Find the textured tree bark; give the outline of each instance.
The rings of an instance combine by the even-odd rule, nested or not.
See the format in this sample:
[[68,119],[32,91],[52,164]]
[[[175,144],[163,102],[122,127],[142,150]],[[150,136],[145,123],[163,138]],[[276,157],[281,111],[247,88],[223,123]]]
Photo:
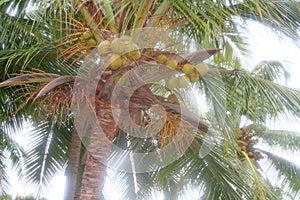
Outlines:
[[66,172],[66,185],[64,193],[64,200],[73,200],[75,197],[75,195],[77,187],[77,181],[79,162],[80,158],[81,142],[80,138],[74,127],[74,129],[72,135],[71,141],[70,145],[69,156],[68,166]]
[[[117,131],[117,126],[113,118],[110,101],[101,101],[96,99],[96,111],[100,126],[102,131],[98,127],[94,127],[93,131],[90,138],[90,143],[87,148],[87,152],[85,158],[85,166],[83,174],[81,183],[81,187],[79,199],[82,200],[99,200],[101,195],[102,190],[104,185],[106,172],[106,168],[105,161],[106,161],[111,149],[112,141]],[[107,140],[103,140],[105,136],[111,142],[107,142]]]
[[93,157],[90,153],[87,153],[84,171],[81,183],[81,187],[79,199],[84,200],[99,200],[100,198],[101,192],[104,185],[105,179],[106,170],[106,166],[100,162],[97,158]]

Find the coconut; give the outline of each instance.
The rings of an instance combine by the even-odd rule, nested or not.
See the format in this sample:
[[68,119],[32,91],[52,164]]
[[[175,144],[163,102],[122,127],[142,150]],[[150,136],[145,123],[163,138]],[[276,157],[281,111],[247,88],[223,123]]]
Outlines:
[[135,43],[131,43],[131,44],[124,45],[124,46],[126,50],[126,55],[129,59],[134,61],[139,59],[140,57],[141,59],[141,52],[139,50],[138,44],[137,46]]
[[98,51],[99,55],[105,55],[111,53],[110,41],[106,40],[103,41],[99,44],[97,48],[98,48]]
[[138,45],[134,44],[136,43],[131,43],[127,44],[125,43],[121,43],[124,45],[126,52],[134,51],[139,49]]
[[82,36],[83,38],[83,39],[87,40],[93,37],[93,34],[89,31],[85,31],[87,32],[84,32]]
[[117,54],[121,54],[123,53],[125,49],[123,43],[122,45],[122,41],[118,38],[115,38],[111,43],[110,45],[112,52]]
[[200,74],[197,72],[193,72],[193,73],[189,75],[190,81],[193,83],[198,81],[200,77]]
[[168,102],[175,104],[179,104],[177,96],[174,94],[170,94],[167,99]]
[[122,62],[122,66],[127,65],[130,61],[126,56],[122,55],[121,58]]
[[182,68],[183,73],[185,73],[187,75],[192,74],[194,70],[194,69],[193,65],[189,64],[185,64]]
[[133,43],[133,41],[131,37],[127,35],[122,35],[120,38],[120,39],[122,42],[123,43],[129,43],[127,44]]
[[254,153],[252,152],[247,152],[247,153],[249,157],[250,158],[254,158]]
[[87,40],[87,42],[86,42],[88,46],[96,46],[97,45],[97,41],[91,38],[92,39]]
[[166,65],[171,68],[174,69],[176,69],[178,64],[176,60],[174,59],[169,59],[171,60],[167,60]]
[[119,69],[122,65],[122,61],[121,56],[116,54],[112,54],[109,60],[110,65],[110,69],[115,70]]
[[160,64],[165,64],[167,61],[167,57],[165,55],[161,54],[156,57],[156,62]]
[[190,80],[188,76],[185,75],[180,77],[179,78],[178,84],[179,88],[184,88],[188,86],[190,82]]
[[129,59],[134,61],[139,59],[140,57],[141,59],[141,54],[139,50],[133,50],[135,51],[131,51],[127,53],[127,55]]
[[205,76],[209,71],[209,68],[207,64],[203,63],[200,63],[195,66],[195,67],[200,74],[201,76]]
[[173,89],[173,88],[177,87],[177,79],[173,77],[172,77],[168,79],[166,83],[166,87],[169,89]]

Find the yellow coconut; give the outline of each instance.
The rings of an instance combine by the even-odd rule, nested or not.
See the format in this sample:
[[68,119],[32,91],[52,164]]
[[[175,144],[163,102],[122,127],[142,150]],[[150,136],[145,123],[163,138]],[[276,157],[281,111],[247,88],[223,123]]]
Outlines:
[[116,54],[112,54],[109,60],[110,66],[109,64],[110,68],[110,69],[115,70],[119,69],[122,65],[122,61],[121,56]]
[[187,75],[192,74],[194,71],[194,66],[190,64],[186,63],[188,64],[183,65],[182,70],[182,72],[186,74]]
[[156,57],[156,62],[160,64],[165,64],[167,61],[167,57],[165,55],[161,54]]
[[138,50],[133,50],[135,51],[131,51],[127,53],[127,55],[129,59],[134,61],[140,59],[141,57],[141,52]]
[[197,72],[193,72],[193,73],[189,75],[190,81],[193,83],[198,81],[200,77],[200,74]]
[[178,64],[176,60],[174,59],[169,59],[171,60],[167,60],[166,65],[171,68],[174,69],[176,69]]

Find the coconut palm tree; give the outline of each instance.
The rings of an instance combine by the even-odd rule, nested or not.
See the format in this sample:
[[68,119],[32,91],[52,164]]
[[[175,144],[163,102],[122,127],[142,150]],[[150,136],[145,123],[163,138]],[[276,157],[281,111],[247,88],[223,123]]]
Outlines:
[[[54,164],[57,157],[61,158],[56,167],[52,167],[48,174],[65,164],[65,152],[69,151],[69,171],[74,175],[81,174],[79,180],[80,189],[74,189],[76,177],[72,176],[68,199],[98,199],[104,183],[106,166],[98,160],[119,160],[121,155],[108,153],[113,143],[117,144],[122,133],[115,122],[111,108],[112,89],[116,87],[118,79],[126,86],[132,81],[150,78],[141,74],[121,79],[122,74],[135,69],[142,73],[142,63],[158,67],[158,73],[169,73],[168,68],[160,64],[167,64],[178,74],[171,79],[161,80],[163,85],[180,92],[181,98],[175,98],[166,87],[159,87],[154,84],[145,85],[136,90],[131,98],[130,114],[136,124],[151,125],[151,116],[160,115],[153,105],[159,105],[167,111],[166,123],[154,138],[146,139],[123,137],[123,140],[132,141],[125,145],[131,151],[140,151],[145,153],[165,147],[174,137],[179,121],[183,123],[184,133],[193,135],[194,139],[185,153],[175,164],[153,170],[152,175],[171,195],[175,188],[180,196],[181,187],[178,180],[186,188],[190,185],[198,185],[205,194],[205,198],[258,198],[263,199],[275,197],[271,185],[258,175],[256,167],[252,163],[260,154],[254,150],[246,137],[249,131],[238,126],[241,116],[245,116],[255,122],[264,122],[266,116],[276,116],[280,112],[290,112],[295,115],[299,116],[299,92],[273,83],[267,76],[251,74],[235,65],[228,64],[223,68],[202,64],[203,60],[218,52],[220,47],[224,49],[223,53],[229,58],[225,61],[232,64],[236,58],[233,50],[237,48],[245,54],[237,29],[237,19],[250,19],[260,21],[291,37],[297,37],[298,15],[296,2],[252,1],[231,2],[225,1],[210,2],[180,1],[114,1],[60,2],[44,3],[25,1],[5,1],[0,3],[2,14],[1,26],[3,42],[0,61],[5,79],[12,74],[23,70],[20,75],[3,82],[1,86],[10,86],[18,89],[17,93],[25,103],[18,106],[18,111],[25,110],[28,103],[34,103],[35,109],[26,109],[36,123],[42,116],[48,117],[35,127],[49,134],[50,141],[37,136],[35,140],[44,141],[33,147],[37,150],[43,147],[43,152],[50,152],[51,148],[58,149],[46,157],[32,155],[27,164],[50,159]],[[171,50],[160,48],[144,48],[136,39],[142,35],[143,31],[135,31],[145,27],[166,28],[176,30],[173,34],[186,37],[179,37],[181,46],[172,46]],[[187,109],[180,110],[177,103],[184,104],[188,98],[184,98],[188,88],[196,88],[207,97],[211,110],[200,118]],[[95,106],[79,108],[85,118],[74,118],[80,121],[80,128],[72,133],[72,140],[60,139],[68,134],[53,134],[60,132],[54,127],[66,127],[73,118],[71,104],[86,106],[95,101]],[[88,68],[89,72],[84,76],[76,76],[76,69],[82,69],[82,64],[87,67],[91,62],[107,68],[103,73],[95,89],[97,95],[92,97],[84,90],[86,85],[94,86],[89,81],[100,69]],[[190,49],[189,38],[196,40],[203,48],[214,48],[181,54],[179,50]],[[216,146],[210,150],[210,127],[217,133]],[[44,170],[34,166],[28,176],[32,178],[44,173],[31,173]],[[88,150],[81,154],[81,143],[77,140],[77,131]],[[93,57],[100,54],[108,62],[99,64]],[[79,158],[85,166],[81,173],[77,171]],[[99,122],[103,133],[93,126],[95,121]],[[210,153],[201,151],[207,142]],[[109,143],[98,139],[104,137],[108,138]],[[61,147],[70,143],[70,150]],[[179,81],[181,85],[170,84]],[[162,38],[154,38],[166,43]],[[68,132],[74,131],[72,125]],[[132,169],[136,163],[131,161]],[[51,138],[56,138],[56,142],[52,142]],[[160,174],[166,175],[160,180]],[[16,30],[9,34],[8,30]],[[184,77],[181,81],[177,76]],[[43,127],[47,125],[49,129]]]
[[[288,158],[283,157],[279,155],[278,148],[287,153],[298,153],[297,145],[299,141],[299,132],[286,131],[282,130],[271,130],[266,127],[267,121],[271,118],[277,118],[281,116],[280,111],[286,113],[287,111],[280,102],[275,103],[273,98],[261,100],[267,96],[277,96],[277,92],[283,93],[287,92],[298,93],[297,91],[277,84],[271,81],[288,74],[279,62],[264,62],[258,64],[249,77],[245,73],[236,70],[226,76],[229,97],[227,107],[231,120],[235,118],[232,130],[237,143],[237,147],[242,150],[238,154],[242,163],[252,165],[251,170],[247,172],[253,175],[248,176],[255,178],[257,182],[253,188],[257,197],[249,196],[250,199],[255,198],[261,199],[270,198],[279,199],[283,198],[290,199],[297,199],[299,196],[299,167]],[[192,192],[196,188],[201,188],[204,193],[190,193],[210,199],[221,197],[224,198],[237,198],[229,195],[230,185],[206,185],[212,182],[216,183],[219,177],[228,179],[226,173],[222,167],[217,167],[209,158],[213,153],[207,155],[204,159],[200,159],[197,152],[190,152],[190,156],[182,157],[181,160],[161,170],[156,177],[162,185],[168,185],[167,180],[172,180],[180,188],[189,188]],[[271,190],[269,191],[278,197],[268,197],[263,195],[261,185],[264,185]],[[265,176],[269,174],[269,178],[260,183],[261,176]],[[213,166],[211,172],[207,171],[207,164]],[[269,94],[265,95],[258,94],[260,89]],[[241,117],[248,119],[248,123],[242,122]],[[185,191],[180,191],[182,196],[186,197]],[[224,156],[224,151],[221,150],[219,156]],[[239,75],[235,77],[230,74],[233,73],[238,73]],[[292,116],[298,115],[290,109]],[[263,108],[256,109],[263,104]],[[239,102],[234,98],[240,98]],[[270,111],[275,109],[277,112]],[[226,143],[226,146],[222,148],[228,148]],[[282,101],[287,100],[285,97]],[[269,111],[263,110],[268,109]]]

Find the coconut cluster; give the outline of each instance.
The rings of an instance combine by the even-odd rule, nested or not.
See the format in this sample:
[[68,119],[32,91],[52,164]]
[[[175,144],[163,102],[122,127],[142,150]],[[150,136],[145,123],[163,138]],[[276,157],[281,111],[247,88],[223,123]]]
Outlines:
[[251,131],[245,129],[241,129],[240,132],[241,132],[241,136],[238,138],[237,143],[237,144],[241,151],[245,152],[248,156],[250,158],[252,158],[256,160],[259,160],[263,158],[262,154],[257,150],[253,147],[258,143],[258,139],[255,136],[255,132],[251,132]]
[[[131,62],[135,62],[141,58],[141,53],[137,44],[133,40],[130,36],[126,35],[122,35],[121,37],[103,41],[98,44],[97,48],[99,55],[105,57],[104,61],[111,70],[117,70],[123,66]],[[180,63],[174,58],[169,58],[162,53],[161,53],[151,57],[156,63],[165,65],[170,68],[178,71],[182,72],[182,76],[176,77],[172,77],[166,80],[166,87],[170,89],[177,88],[185,88],[191,83],[197,82],[200,78],[204,76],[208,73],[209,69],[208,65],[204,63],[193,64],[189,63],[184,64]]]
[[137,44],[135,44],[130,36],[124,35],[119,38],[116,38],[111,41],[109,40],[105,40],[101,42],[100,43],[97,47],[99,55],[102,56],[107,56],[109,57],[108,61],[110,69],[113,70],[117,70],[123,65],[131,61],[135,61],[139,59],[141,57],[141,53]]
[[176,77],[172,77],[167,80],[166,83],[167,88],[171,89],[176,88],[182,88],[186,87],[191,83],[197,82],[202,75],[202,77],[204,76],[208,73],[209,69],[208,65],[204,63],[199,63],[196,65],[190,64],[192,63],[187,63],[182,65],[178,64],[177,60],[175,59],[168,59],[165,55],[161,54],[156,57],[156,62],[160,64],[164,64],[170,68],[181,72],[185,74],[182,76]]
[[94,37],[93,33],[89,31],[87,31],[83,33],[81,37],[82,40],[89,46],[93,47],[97,45],[97,42],[95,38]]

